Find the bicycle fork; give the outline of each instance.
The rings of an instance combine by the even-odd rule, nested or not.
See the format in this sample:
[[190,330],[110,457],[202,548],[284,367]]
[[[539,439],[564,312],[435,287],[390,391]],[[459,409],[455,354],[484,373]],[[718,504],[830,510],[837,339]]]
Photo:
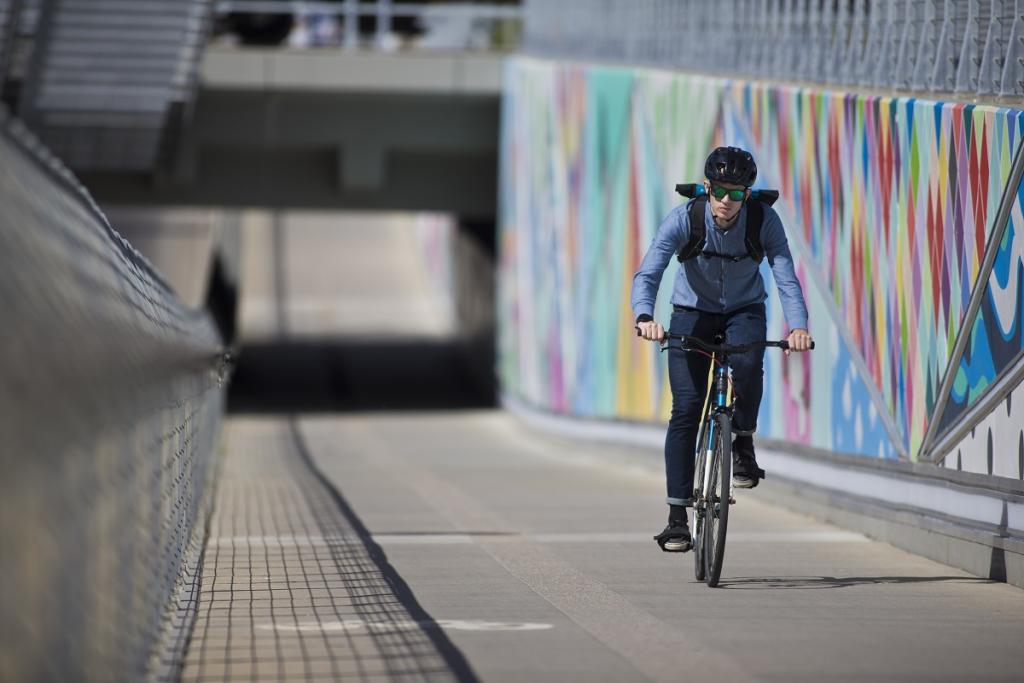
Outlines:
[[[732,387],[729,381],[727,365],[723,363],[714,369],[714,401],[708,415],[709,419],[705,445],[704,470],[702,481],[701,499],[707,502],[711,483],[711,469],[713,464],[714,446],[718,426],[716,421],[710,418],[712,414],[716,414],[720,412],[728,412],[732,401]],[[725,493],[730,504],[735,503],[730,476],[729,490]]]

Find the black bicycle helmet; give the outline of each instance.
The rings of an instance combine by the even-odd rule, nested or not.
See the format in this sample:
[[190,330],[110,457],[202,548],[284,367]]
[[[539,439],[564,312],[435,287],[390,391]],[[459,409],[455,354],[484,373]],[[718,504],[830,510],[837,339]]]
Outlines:
[[705,163],[705,177],[710,180],[730,183],[750,187],[755,181],[757,174],[757,168],[751,153],[736,147],[719,147],[712,151]]

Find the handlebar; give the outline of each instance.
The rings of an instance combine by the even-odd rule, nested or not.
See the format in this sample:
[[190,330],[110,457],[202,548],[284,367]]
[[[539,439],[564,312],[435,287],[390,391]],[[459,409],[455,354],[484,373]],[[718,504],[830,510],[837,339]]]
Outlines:
[[[685,335],[676,335],[667,333],[661,341],[663,350],[668,347],[668,340],[677,339],[681,341],[683,350],[690,350],[695,347],[709,353],[722,354],[726,355],[743,353],[755,349],[773,347],[788,351],[789,345],[787,340],[754,342],[738,345],[722,345],[710,344],[696,337]],[[812,340],[810,349],[815,349],[815,344]],[[638,337],[640,332],[638,328]]]

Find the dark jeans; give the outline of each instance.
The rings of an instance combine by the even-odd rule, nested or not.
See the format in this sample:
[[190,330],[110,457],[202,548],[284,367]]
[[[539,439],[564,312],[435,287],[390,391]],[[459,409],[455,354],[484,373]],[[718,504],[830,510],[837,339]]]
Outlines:
[[[673,406],[665,443],[665,460],[668,504],[689,506],[692,502],[696,440],[706,392],[710,358],[699,353],[682,351],[674,340],[668,352],[669,377],[673,398]],[[755,304],[727,314],[717,314],[689,309],[676,309],[671,318],[670,334],[694,336],[712,344],[717,333],[724,333],[726,344],[742,344],[766,339],[765,305]],[[763,391],[763,369],[764,349],[730,356],[736,409],[733,418],[733,432],[751,433],[756,429],[758,413]]]

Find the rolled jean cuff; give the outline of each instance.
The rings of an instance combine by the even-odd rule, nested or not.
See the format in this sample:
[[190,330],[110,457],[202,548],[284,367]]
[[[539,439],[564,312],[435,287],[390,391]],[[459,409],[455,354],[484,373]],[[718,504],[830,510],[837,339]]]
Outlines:
[[747,430],[742,430],[738,428],[734,423],[732,426],[732,436],[752,436],[756,431],[756,425],[753,429]]
[[665,502],[669,505],[673,505],[687,507],[693,507],[693,498],[688,498],[684,499],[680,498],[667,497]]

